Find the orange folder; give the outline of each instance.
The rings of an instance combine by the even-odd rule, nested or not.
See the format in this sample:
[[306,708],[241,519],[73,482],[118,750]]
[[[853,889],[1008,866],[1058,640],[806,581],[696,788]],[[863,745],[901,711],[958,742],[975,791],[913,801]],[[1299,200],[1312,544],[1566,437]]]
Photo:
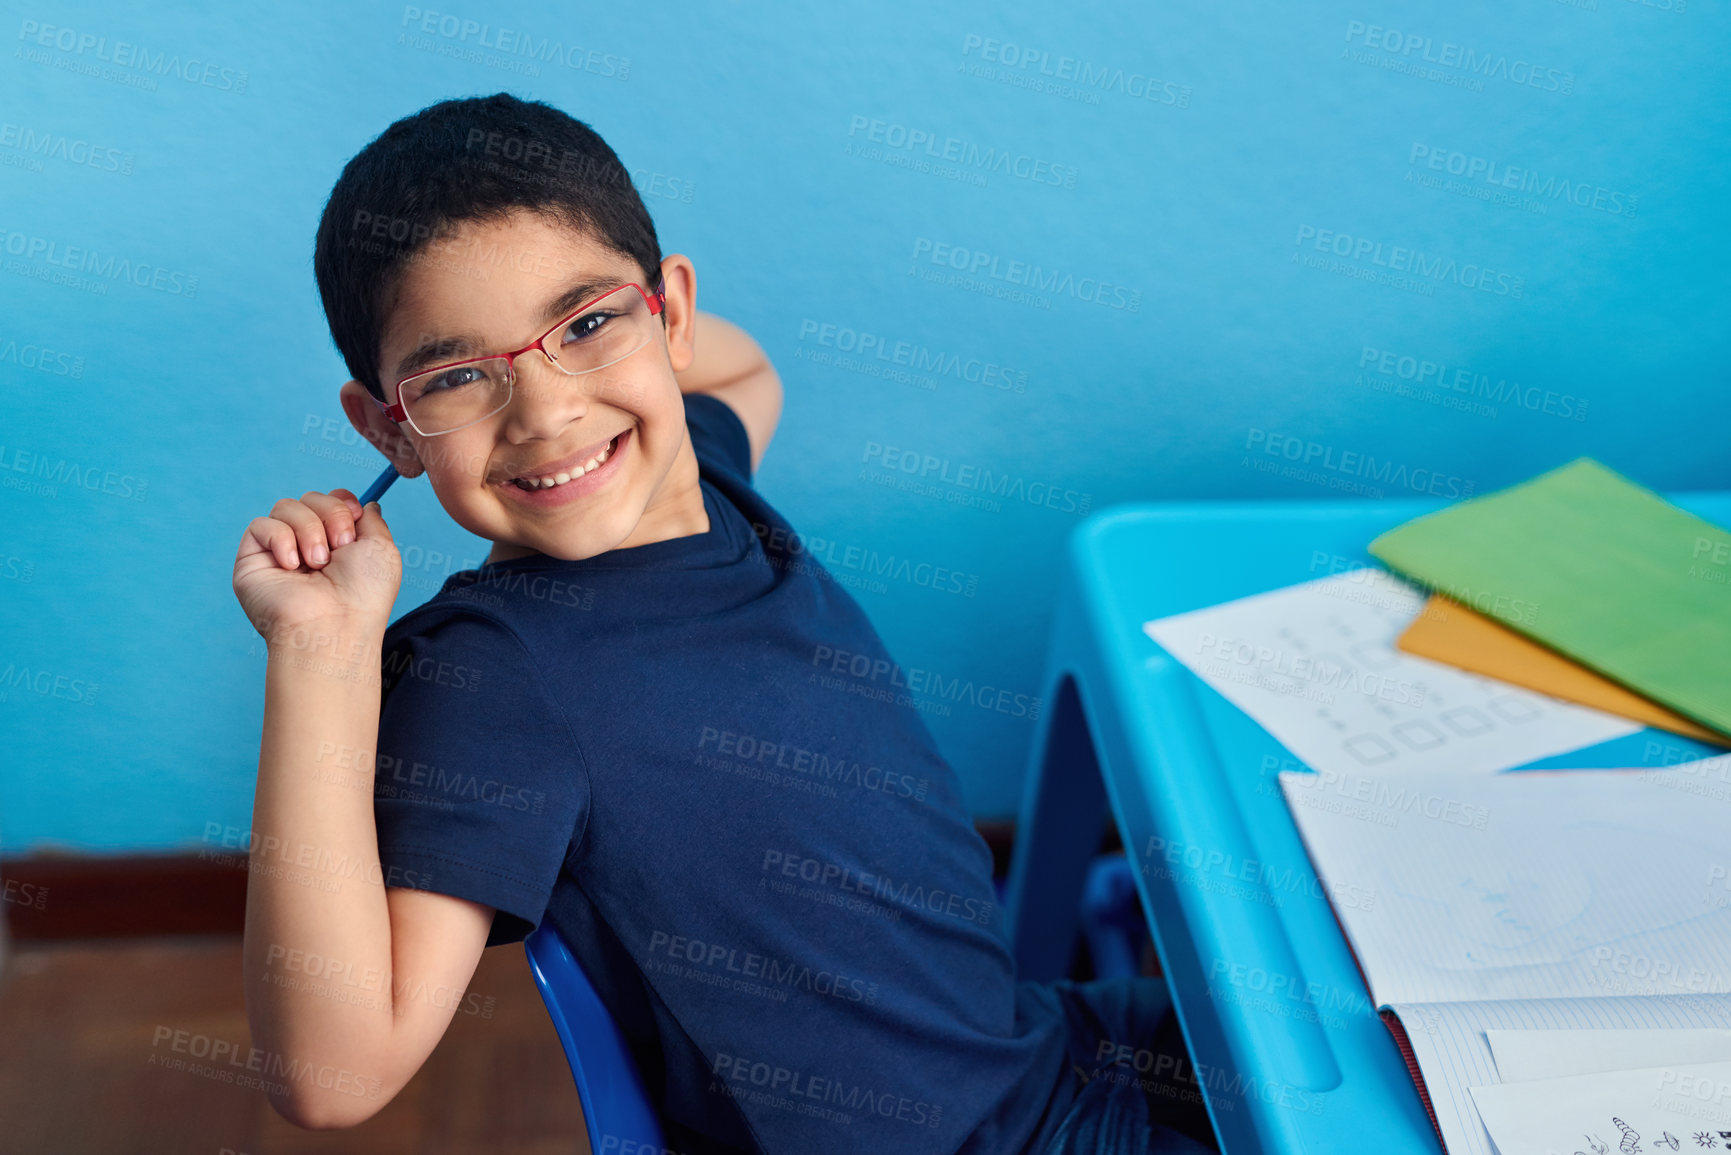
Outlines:
[[1565,700],[1592,707],[1691,738],[1731,747],[1731,737],[1704,727],[1580,665],[1561,654],[1449,598],[1434,594],[1418,616],[1396,642],[1398,649]]

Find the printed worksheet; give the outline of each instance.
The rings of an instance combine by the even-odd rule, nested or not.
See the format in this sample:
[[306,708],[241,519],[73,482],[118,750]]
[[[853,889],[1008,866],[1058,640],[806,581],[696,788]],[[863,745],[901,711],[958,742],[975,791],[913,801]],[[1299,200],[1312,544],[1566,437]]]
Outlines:
[[1551,1155],[1573,1152],[1627,1155],[1681,1151],[1731,1151],[1731,1062],[1699,1065],[1681,1064],[1472,1088],[1472,1097],[1499,1155]]
[[1636,732],[1638,724],[1398,651],[1394,641],[1425,605],[1420,590],[1380,570],[1362,569],[1144,623],[1143,630],[1187,668],[1258,723],[1302,761],[1320,771],[1491,773]]

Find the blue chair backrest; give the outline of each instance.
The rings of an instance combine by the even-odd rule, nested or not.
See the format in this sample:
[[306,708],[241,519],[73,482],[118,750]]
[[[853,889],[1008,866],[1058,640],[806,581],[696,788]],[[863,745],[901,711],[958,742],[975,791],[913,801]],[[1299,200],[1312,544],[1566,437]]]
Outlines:
[[523,940],[530,968],[557,1031],[576,1082],[592,1151],[599,1155],[631,1148],[632,1142],[658,1152],[664,1145],[660,1122],[625,1039],[566,943],[546,921]]

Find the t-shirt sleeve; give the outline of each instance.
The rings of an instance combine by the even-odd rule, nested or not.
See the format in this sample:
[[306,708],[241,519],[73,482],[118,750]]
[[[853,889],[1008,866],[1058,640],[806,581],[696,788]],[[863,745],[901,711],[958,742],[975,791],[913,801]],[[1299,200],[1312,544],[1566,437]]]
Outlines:
[[743,423],[731,405],[717,397],[701,393],[684,394],[686,419],[695,455],[700,464],[727,469],[748,482],[752,479],[749,439]]
[[383,654],[383,693],[374,776],[374,810],[381,864],[387,885],[408,885],[486,904],[497,911],[487,945],[518,941],[540,922],[560,870],[581,839],[590,795],[581,752],[560,705],[550,697],[529,653],[513,630],[487,617],[465,614],[408,630],[388,641]]

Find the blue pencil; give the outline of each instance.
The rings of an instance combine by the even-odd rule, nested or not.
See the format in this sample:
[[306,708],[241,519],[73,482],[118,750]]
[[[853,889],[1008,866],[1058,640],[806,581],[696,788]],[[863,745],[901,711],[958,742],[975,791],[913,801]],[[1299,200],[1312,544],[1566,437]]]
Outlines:
[[400,475],[393,465],[387,464],[384,470],[367,489],[360,499],[360,504],[364,507],[368,504],[378,500],[383,494]]

